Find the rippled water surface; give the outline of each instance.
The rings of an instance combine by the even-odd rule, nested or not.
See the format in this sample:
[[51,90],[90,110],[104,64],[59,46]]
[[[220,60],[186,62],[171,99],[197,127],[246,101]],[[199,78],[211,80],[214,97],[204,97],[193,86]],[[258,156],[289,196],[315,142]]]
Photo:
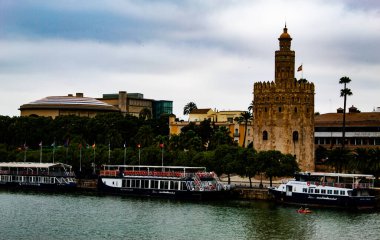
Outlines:
[[360,213],[323,209],[313,209],[313,214],[303,215],[296,213],[297,207],[290,207],[276,206],[270,203],[264,202],[229,201],[223,202],[192,202],[161,199],[87,195],[26,193],[1,191],[0,196],[0,212],[1,216],[0,231],[0,239],[219,239],[367,239],[380,239],[380,212]]

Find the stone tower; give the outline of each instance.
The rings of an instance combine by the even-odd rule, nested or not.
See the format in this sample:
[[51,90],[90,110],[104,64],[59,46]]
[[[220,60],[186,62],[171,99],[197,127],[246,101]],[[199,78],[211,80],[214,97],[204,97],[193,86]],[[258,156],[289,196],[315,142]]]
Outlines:
[[314,171],[314,84],[304,79],[297,80],[295,77],[295,52],[291,50],[291,43],[292,39],[288,33],[286,25],[283,32],[278,39],[280,49],[275,52],[275,81],[267,82],[255,82],[253,91],[254,128],[254,148],[258,151],[277,150],[285,154],[291,154],[295,156],[302,171]]

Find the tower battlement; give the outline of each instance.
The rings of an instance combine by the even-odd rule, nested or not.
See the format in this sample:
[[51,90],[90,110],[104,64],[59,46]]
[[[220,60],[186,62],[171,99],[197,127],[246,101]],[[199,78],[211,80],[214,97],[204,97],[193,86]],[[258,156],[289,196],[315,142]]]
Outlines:
[[292,92],[309,92],[309,91],[314,93],[315,90],[314,83],[310,82],[298,81],[295,79],[294,81],[290,81],[282,82],[277,83],[273,81],[269,82],[270,81],[264,82],[258,82],[254,83],[254,87],[255,93],[272,91],[276,91],[278,89],[286,90]]

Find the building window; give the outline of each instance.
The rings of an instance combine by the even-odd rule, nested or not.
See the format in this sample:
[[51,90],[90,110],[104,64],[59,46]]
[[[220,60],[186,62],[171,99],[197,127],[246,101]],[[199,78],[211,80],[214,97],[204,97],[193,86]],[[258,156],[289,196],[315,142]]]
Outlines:
[[268,140],[268,135],[267,131],[263,131],[263,140]]
[[298,131],[294,131],[293,134],[293,140],[294,142],[298,141]]
[[280,108],[279,106],[278,111],[281,112],[282,110],[281,106]]
[[296,113],[297,113],[298,110],[296,106],[294,109],[295,114]]
[[252,129],[247,129],[248,135],[249,137],[250,135],[250,130]]
[[264,111],[267,112],[267,107],[266,108],[265,106]]

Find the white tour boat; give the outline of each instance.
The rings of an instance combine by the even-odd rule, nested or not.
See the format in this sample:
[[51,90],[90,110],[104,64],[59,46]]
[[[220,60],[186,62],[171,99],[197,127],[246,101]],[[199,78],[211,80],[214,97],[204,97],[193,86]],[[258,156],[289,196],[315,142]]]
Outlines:
[[117,194],[134,195],[157,196],[174,198],[193,199],[219,199],[223,197],[228,197],[230,192],[228,185],[224,185],[217,180],[216,175],[212,172],[207,172],[204,167],[162,166],[123,165],[122,165],[104,165],[100,173],[98,184],[98,188],[102,192]]
[[321,206],[340,207],[354,209],[366,209],[375,207],[376,201],[373,191],[374,185],[374,175],[358,174],[330,173],[317,172],[311,173],[305,172],[295,173],[295,178],[291,180],[284,182],[277,187],[270,188],[269,191],[274,197],[276,201],[291,204],[298,204],[312,206]]
[[72,167],[69,165],[61,163],[46,163],[24,162],[0,162],[0,187],[14,188],[31,189],[54,190],[67,190],[76,188],[76,181],[74,172],[72,171]]

